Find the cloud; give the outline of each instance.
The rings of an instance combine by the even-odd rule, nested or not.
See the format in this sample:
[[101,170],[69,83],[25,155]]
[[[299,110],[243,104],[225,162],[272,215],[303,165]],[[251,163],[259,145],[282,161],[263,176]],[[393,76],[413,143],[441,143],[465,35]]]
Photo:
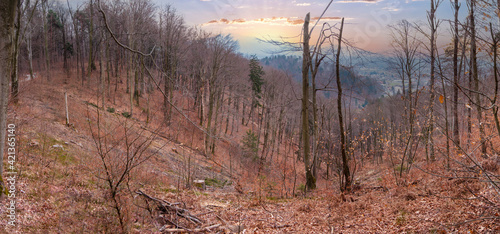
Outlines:
[[[322,17],[321,20],[341,20],[342,17]],[[320,18],[318,17],[313,17],[312,20],[317,20]]]
[[[287,25],[289,26],[300,25],[304,23],[304,21],[302,18],[294,17],[273,17],[269,18],[260,18],[248,20],[242,18],[231,20],[224,18],[217,20],[211,20],[201,25],[204,26],[214,24],[255,24],[280,25]],[[326,21],[336,20],[340,20],[342,17],[322,17],[321,20]],[[312,20],[318,20],[320,17],[312,17]]]
[[381,9],[392,12],[397,12],[401,10],[400,8],[390,7],[385,7]]
[[294,5],[298,6],[309,6],[312,4],[310,3],[298,3]]
[[383,1],[384,0],[340,0],[342,1],[338,1],[338,3],[375,3]]

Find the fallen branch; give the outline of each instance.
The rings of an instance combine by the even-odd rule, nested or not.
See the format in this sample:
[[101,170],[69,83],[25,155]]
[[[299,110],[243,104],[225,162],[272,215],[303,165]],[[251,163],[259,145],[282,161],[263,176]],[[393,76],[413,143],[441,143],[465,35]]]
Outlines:
[[165,226],[161,228],[160,229],[161,232],[198,232],[208,232],[213,231],[210,229],[214,229],[222,225],[218,224],[215,224],[207,227],[191,229],[177,228],[165,228]]
[[273,225],[273,228],[277,229],[284,228],[292,226],[288,224],[280,225],[275,225],[277,224]]
[[146,199],[153,201],[157,204],[157,209],[161,212],[165,214],[170,214],[174,213],[178,216],[183,218],[197,225],[204,223],[200,219],[195,216],[190,214],[188,210],[175,206],[180,203],[171,203],[167,201],[153,197],[145,193],[140,190],[139,190],[135,193],[142,196]]
[[224,223],[224,228],[231,232],[232,233],[241,233],[245,229],[244,225],[232,225],[230,224],[224,219],[218,215],[216,215],[216,219],[217,218]]

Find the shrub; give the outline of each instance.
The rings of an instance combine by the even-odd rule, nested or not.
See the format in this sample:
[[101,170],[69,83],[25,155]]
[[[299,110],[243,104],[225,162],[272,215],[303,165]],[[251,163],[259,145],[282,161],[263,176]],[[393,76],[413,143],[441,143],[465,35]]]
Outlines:
[[92,106],[96,108],[99,108],[98,105],[95,104],[91,102],[85,101],[85,104]]
[[300,193],[305,194],[306,192],[306,188],[305,184],[299,184],[297,188],[297,189]]
[[256,134],[250,130],[248,130],[242,140],[243,155],[246,157],[247,157],[251,158],[255,160],[257,159],[258,145],[259,143],[258,138]]
[[208,187],[209,186],[215,187],[222,188],[229,182],[226,180],[220,180],[216,178],[207,178],[205,179],[205,183]]
[[401,226],[405,224],[407,220],[406,218],[407,212],[403,210],[401,210],[399,215],[400,216],[396,217],[396,225]]
[[132,115],[128,112],[124,112],[120,114],[123,114],[121,115],[127,118],[130,118],[131,116]]

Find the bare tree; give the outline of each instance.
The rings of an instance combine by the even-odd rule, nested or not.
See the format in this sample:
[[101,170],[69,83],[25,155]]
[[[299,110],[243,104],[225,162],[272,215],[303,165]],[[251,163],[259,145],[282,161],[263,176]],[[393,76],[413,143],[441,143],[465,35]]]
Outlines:
[[95,66],[93,56],[94,56],[93,51],[94,50],[93,46],[94,40],[93,42],[94,32],[94,16],[93,11],[94,13],[94,7],[93,0],[90,0],[89,3],[90,18],[89,29],[88,38],[89,36],[89,51],[87,69],[87,80],[90,81],[92,72],[95,68]]
[[229,55],[236,49],[236,42],[229,35],[225,36],[220,34],[208,39],[208,48],[210,52],[210,57],[209,76],[206,82],[204,90],[207,90],[208,100],[208,109],[206,121],[206,130],[209,134],[205,136],[205,154],[214,154],[215,138],[216,128],[214,127],[217,123],[216,119],[218,114],[218,109],[219,105],[217,105],[218,99],[223,92],[223,81],[221,72],[224,72],[226,67],[228,64]]
[[168,124],[171,118],[172,108],[168,103],[173,101],[174,84],[177,80],[178,69],[181,52],[181,45],[186,29],[183,18],[178,14],[172,6],[167,5],[164,10],[160,15],[161,22],[160,23],[160,37],[162,45],[162,55],[161,55],[163,62],[164,86],[164,91],[167,95],[164,99],[164,121]]
[[[420,43],[416,37],[415,31],[411,24],[407,20],[403,20],[391,27],[393,40],[392,45],[394,53],[395,64],[398,74],[402,81],[403,88],[404,112],[404,132],[400,134],[401,138],[400,141],[403,142],[403,156],[401,160],[401,164],[399,170],[399,175],[402,176],[404,169],[411,165],[420,138],[415,137],[416,105],[419,97],[414,92],[415,80],[418,73],[419,63],[418,53],[420,47]],[[405,168],[405,162],[407,166]]]
[[482,121],[483,120],[482,105],[481,97],[479,88],[479,80],[477,58],[477,38],[475,18],[475,14],[476,0],[469,0],[468,3],[469,9],[470,35],[471,39],[470,43],[471,45],[470,50],[471,50],[470,54],[471,58],[470,60],[471,64],[471,73],[474,87],[473,88],[475,92],[475,100],[477,115],[477,119],[479,126],[479,131],[481,146],[481,152],[484,156],[487,153],[484,124]]
[[453,38],[453,93],[453,104],[452,108],[453,116],[453,138],[454,144],[460,146],[459,124],[458,111],[458,100],[459,76],[460,76],[458,64],[459,30],[459,24],[458,17],[460,5],[458,0],[455,0],[453,7],[454,11]]
[[342,87],[340,75],[340,58],[342,41],[342,37],[344,22],[344,18],[342,18],[340,30],[338,40],[338,45],[336,57],[336,63],[335,68],[337,87],[338,91],[337,102],[337,108],[340,132],[341,156],[342,154],[342,168],[343,180],[341,183],[341,191],[349,191],[351,186],[351,182],[350,171],[348,163],[346,140],[342,110]]
[[435,1],[431,0],[431,5],[430,10],[428,13],[428,22],[431,30],[429,39],[430,45],[429,51],[430,53],[430,102],[429,100],[430,108],[430,113],[428,135],[430,152],[430,156],[431,160],[435,160],[434,139],[433,132],[434,134],[434,125],[435,119],[434,114],[435,90],[435,83],[436,47],[436,34],[439,23],[436,19],[435,13],[437,9],[442,1],[440,0]]
[[130,188],[130,183],[133,170],[157,153],[162,148],[150,149],[150,146],[156,137],[156,131],[151,132],[144,128],[141,128],[129,120],[120,120],[119,117],[111,120],[104,118],[97,107],[96,116],[89,115],[89,119],[91,118],[96,120],[95,126],[91,121],[88,122],[94,144],[101,167],[97,176],[104,181],[107,187],[108,195],[112,202],[112,206],[116,213],[122,233],[129,233],[127,211],[123,209],[127,199],[127,195],[133,192],[126,190]]

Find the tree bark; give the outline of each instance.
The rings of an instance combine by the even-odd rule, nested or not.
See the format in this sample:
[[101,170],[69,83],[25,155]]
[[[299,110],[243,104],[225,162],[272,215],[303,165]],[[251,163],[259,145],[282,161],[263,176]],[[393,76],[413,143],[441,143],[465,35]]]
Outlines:
[[429,130],[428,134],[429,138],[430,157],[433,162],[435,160],[434,141],[433,135],[434,129],[434,112],[435,90],[435,35],[437,26],[435,20],[435,12],[436,10],[434,0],[430,0],[431,6],[430,12],[428,18],[431,29],[430,42],[430,60],[431,65],[430,70],[430,107]]
[[498,97],[499,82],[498,71],[497,59],[498,53],[497,46],[498,48],[499,38],[494,34],[492,25],[490,22],[490,31],[493,42],[491,47],[493,55],[493,68],[494,78],[495,82],[494,97],[492,101],[492,110],[496,128],[497,128],[497,131],[500,135],[500,121],[498,116],[499,108],[496,104]]
[[485,134],[484,125],[482,122],[482,108],[481,103],[482,103],[480,94],[479,85],[478,67],[477,62],[476,34],[475,23],[475,15],[474,15],[476,0],[470,0],[470,20],[471,26],[470,24],[471,38],[471,59],[472,73],[474,84],[474,89],[476,92],[475,98],[475,102],[477,113],[477,118],[479,126],[479,133],[481,145],[481,152],[484,156],[487,152],[485,140]]
[[43,20],[44,40],[44,47],[46,71],[46,77],[49,82],[50,80],[50,58],[48,46],[48,28],[46,14],[47,16],[47,0],[46,0],[42,3],[43,13]]
[[61,13],[61,17],[62,29],[61,28],[63,43],[63,68],[66,74],[64,82],[67,84],[70,76],[70,72],[68,62],[68,51],[66,33],[66,23],[64,13]]
[[453,54],[453,62],[454,76],[453,99],[453,140],[456,147],[460,146],[459,128],[458,109],[458,83],[459,79],[458,64],[458,42],[459,38],[458,31],[458,26],[459,24],[458,19],[459,5],[458,0],[455,0],[454,5],[454,36],[453,41],[454,45]]
[[89,55],[87,67],[88,67],[87,76],[87,80],[90,81],[93,68],[93,0],[90,0],[90,15],[89,34]]
[[13,45],[11,39],[13,35],[14,22],[18,1],[19,0],[4,0],[0,2],[0,197],[2,196],[4,187],[3,180],[3,158],[6,144],[5,144],[7,116],[7,111],[9,95],[10,70],[12,59],[12,47]]
[[21,27],[21,16],[22,18],[21,9],[21,4],[22,3],[18,2],[16,8],[17,6],[17,17],[15,27],[15,31],[13,49],[11,73],[11,97],[14,103],[18,103],[19,83],[19,78],[18,71],[19,69],[18,64],[19,50],[19,46]]
[[313,175],[311,170],[310,161],[310,143],[309,120],[309,67],[310,61],[309,35],[309,31],[310,13],[308,13],[305,18],[303,30],[303,53],[302,76],[302,89],[303,93],[302,102],[302,135],[304,159],[304,163],[306,175],[306,186],[307,190],[316,188],[316,179]]
[[344,18],[342,18],[338,41],[338,47],[336,57],[336,80],[338,92],[337,104],[338,110],[338,115],[340,132],[341,142],[341,151],[342,161],[343,165],[342,170],[344,181],[341,188],[342,191],[349,191],[351,184],[350,171],[348,163],[345,134],[344,129],[344,125],[342,109],[342,88],[340,76],[340,60],[339,62],[341,51],[342,35],[344,22]]

